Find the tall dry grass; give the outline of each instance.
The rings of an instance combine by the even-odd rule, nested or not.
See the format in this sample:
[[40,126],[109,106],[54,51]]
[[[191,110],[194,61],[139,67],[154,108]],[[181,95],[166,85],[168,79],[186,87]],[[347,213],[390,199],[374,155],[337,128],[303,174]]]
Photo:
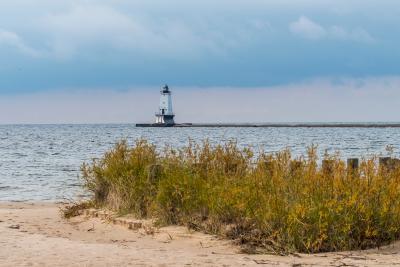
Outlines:
[[168,147],[159,153],[155,146],[144,140],[138,140],[132,147],[124,141],[119,143],[101,159],[83,165],[82,172],[86,187],[93,193],[93,199],[99,206],[107,206],[120,212],[133,213],[137,216],[158,218],[161,223],[170,224],[183,224],[195,229],[213,233],[236,240],[248,251],[268,251],[278,253],[303,252],[307,253],[369,248],[383,245],[398,239],[400,235],[400,167],[395,164],[385,168],[379,166],[376,159],[366,159],[361,161],[359,168],[353,169],[337,156],[324,156],[323,166],[319,166],[315,147],[310,147],[306,156],[293,159],[290,151],[286,150],[274,154],[258,153],[256,157],[251,149],[239,149],[234,141],[214,146],[205,141],[201,144],[189,143],[186,147],[179,149]]

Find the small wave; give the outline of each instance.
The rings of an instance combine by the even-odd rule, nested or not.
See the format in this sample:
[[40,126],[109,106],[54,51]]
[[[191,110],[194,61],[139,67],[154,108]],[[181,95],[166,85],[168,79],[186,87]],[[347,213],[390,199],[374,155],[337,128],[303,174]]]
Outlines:
[[20,187],[14,186],[0,186],[0,191],[12,190],[21,189]]
[[65,167],[67,168],[61,168],[61,171],[66,172],[75,172],[79,170],[72,168]]
[[75,187],[79,187],[83,185],[79,183],[70,183],[72,184],[68,184],[68,186]]
[[17,152],[16,152],[12,154],[13,156],[20,157],[27,157],[28,155],[23,153]]

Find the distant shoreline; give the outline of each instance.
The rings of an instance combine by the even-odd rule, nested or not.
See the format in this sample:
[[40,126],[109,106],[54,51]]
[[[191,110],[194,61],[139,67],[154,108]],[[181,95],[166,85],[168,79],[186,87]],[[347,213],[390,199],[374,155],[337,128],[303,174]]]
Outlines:
[[400,123],[259,123],[261,124],[253,123],[196,123],[186,123],[169,125],[167,124],[157,124],[153,123],[149,124],[144,123],[135,124],[136,127],[193,127],[224,128],[222,127],[232,128],[236,127],[273,128],[400,128]]

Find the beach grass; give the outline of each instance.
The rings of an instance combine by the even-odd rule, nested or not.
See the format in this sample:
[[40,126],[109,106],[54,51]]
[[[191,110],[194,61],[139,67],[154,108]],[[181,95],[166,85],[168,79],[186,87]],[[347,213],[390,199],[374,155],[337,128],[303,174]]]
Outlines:
[[318,159],[316,146],[311,146],[303,157],[293,157],[289,150],[269,154],[245,148],[241,150],[234,141],[212,146],[207,140],[199,144],[190,142],[183,148],[166,147],[160,150],[146,140],[138,140],[131,146],[125,141],[120,142],[100,159],[82,165],[82,173],[85,186],[92,194],[92,200],[97,206],[110,208],[121,213],[131,213],[138,217],[157,219],[158,223],[165,225],[172,224],[185,225],[191,228],[234,240],[247,252],[270,252],[278,254],[297,252],[310,253],[362,249],[382,246],[400,238],[400,167],[395,164],[385,167],[379,164],[377,158],[362,159],[357,169],[349,165],[337,155],[325,155],[323,159]]

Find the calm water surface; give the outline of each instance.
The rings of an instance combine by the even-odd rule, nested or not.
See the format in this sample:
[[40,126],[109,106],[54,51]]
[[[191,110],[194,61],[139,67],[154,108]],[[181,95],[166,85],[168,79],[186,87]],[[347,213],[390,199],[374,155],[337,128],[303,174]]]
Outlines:
[[143,137],[158,145],[169,144],[175,146],[186,145],[189,138],[198,141],[208,138],[213,144],[229,140],[236,139],[240,146],[250,146],[270,152],[278,151],[284,148],[290,148],[296,156],[305,153],[307,145],[318,144],[321,156],[327,150],[332,153],[340,150],[342,157],[356,157],[387,154],[385,149],[388,144],[395,147],[395,155],[399,157],[400,139],[400,128],[394,128],[137,128],[132,125],[113,125],[6,125],[0,126],[0,201],[56,201],[70,199],[78,197],[85,193],[80,189],[79,170],[82,163],[99,157],[119,140],[126,137],[131,143],[138,138]]

